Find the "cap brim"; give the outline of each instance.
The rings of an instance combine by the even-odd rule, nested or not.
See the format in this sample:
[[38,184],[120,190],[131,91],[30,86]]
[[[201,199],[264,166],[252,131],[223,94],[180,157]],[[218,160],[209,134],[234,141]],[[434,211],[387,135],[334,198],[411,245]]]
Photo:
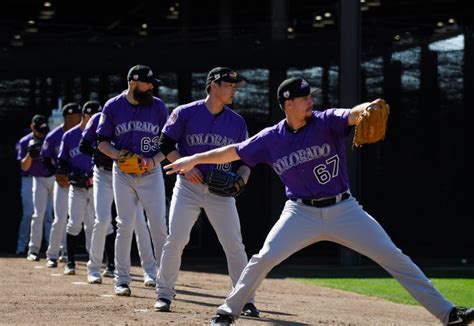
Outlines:
[[248,80],[244,77],[240,75],[239,75],[235,78],[231,78],[228,76],[223,77],[221,80],[225,82],[238,84],[239,86],[245,84],[247,81]]
[[310,94],[316,94],[321,93],[321,89],[319,88],[311,88],[310,90]]

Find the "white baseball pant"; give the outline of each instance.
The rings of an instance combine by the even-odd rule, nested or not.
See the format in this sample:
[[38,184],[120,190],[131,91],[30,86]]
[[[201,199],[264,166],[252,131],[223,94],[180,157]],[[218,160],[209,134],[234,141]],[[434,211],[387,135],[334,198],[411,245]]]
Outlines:
[[114,161],[113,172],[113,182],[114,198],[117,210],[117,233],[115,245],[115,285],[127,284],[132,280],[129,273],[131,264],[130,257],[131,243],[136,222],[137,211],[139,201],[146,211],[153,245],[155,252],[155,257],[160,257],[163,245],[166,240],[167,231],[165,211],[165,192],[163,174],[160,164],[154,169],[141,175],[135,174],[127,174],[121,171]]
[[66,251],[66,231],[68,211],[68,195],[70,186],[64,187],[59,186],[59,185],[56,181],[54,184],[54,205],[55,217],[51,229],[49,241],[49,245],[46,254],[48,259],[58,259],[60,250],[62,245],[63,252]]
[[[157,297],[172,300],[175,293],[174,286],[176,282],[181,263],[181,257],[184,248],[189,241],[191,230],[199,216],[201,206],[205,211],[207,216],[216,233],[225,253],[230,277],[233,287],[237,282],[241,273],[248,261],[242,239],[239,217],[234,198],[217,196],[209,192],[207,185],[201,184],[193,184],[179,175],[174,188],[170,208],[169,234],[163,249],[160,266],[160,272],[157,278]],[[247,302],[253,302],[253,296]]]
[[236,286],[226,299],[224,304],[218,308],[217,313],[230,314],[238,318],[243,307],[249,297],[253,295],[271,269],[296,252],[314,243],[321,241],[331,241],[350,248],[371,259],[382,267],[388,272],[422,305],[445,324],[454,305],[441,295],[423,273],[391,240],[379,223],[367,213],[363,209],[354,198],[350,198],[335,205],[322,208],[314,207],[288,200],[285,206],[280,218],[269,233],[260,252],[252,257],[242,273]]
[[49,240],[49,236],[52,222],[53,222],[53,216],[48,214],[46,217],[46,211],[49,205],[52,209],[53,197],[53,191],[55,179],[53,175],[49,177],[33,177],[33,187],[32,185],[33,197],[34,211],[31,221],[29,249],[29,253],[34,253],[39,254],[41,243],[43,236],[43,226],[44,230],[45,239]]

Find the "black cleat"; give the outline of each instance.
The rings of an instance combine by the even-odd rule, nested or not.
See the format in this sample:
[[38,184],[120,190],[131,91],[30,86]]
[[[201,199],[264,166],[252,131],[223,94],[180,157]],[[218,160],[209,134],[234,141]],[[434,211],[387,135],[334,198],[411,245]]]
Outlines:
[[474,321],[474,308],[456,307],[454,307],[451,311],[449,317],[448,325],[467,325],[472,321]]
[[158,312],[169,312],[170,310],[171,301],[167,299],[162,298],[158,298],[154,306],[155,311]]
[[221,314],[218,313],[217,315],[212,318],[210,326],[227,326],[231,324],[233,324],[234,320],[232,316],[231,315]]
[[250,317],[259,317],[260,312],[253,303],[249,303],[245,304],[242,310],[242,315]]

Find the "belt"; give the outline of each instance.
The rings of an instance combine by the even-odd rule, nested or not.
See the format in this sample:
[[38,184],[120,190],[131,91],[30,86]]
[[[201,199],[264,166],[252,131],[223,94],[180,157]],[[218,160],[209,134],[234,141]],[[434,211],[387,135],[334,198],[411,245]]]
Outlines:
[[350,194],[346,191],[345,193],[337,195],[333,197],[322,199],[292,199],[290,200],[298,202],[309,206],[320,207],[325,207],[333,205],[337,203],[345,200],[349,198]]
[[100,169],[102,169],[108,171],[112,171],[112,166],[98,165],[97,163],[96,166]]

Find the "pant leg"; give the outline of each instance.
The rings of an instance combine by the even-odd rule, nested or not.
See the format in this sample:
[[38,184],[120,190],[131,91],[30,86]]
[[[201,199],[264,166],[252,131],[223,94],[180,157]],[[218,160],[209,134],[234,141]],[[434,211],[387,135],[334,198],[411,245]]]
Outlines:
[[146,219],[144,213],[143,206],[139,202],[136,214],[135,229],[135,235],[142,268],[143,268],[145,274],[154,279],[156,278],[157,270],[157,263],[153,251],[152,242]]
[[161,256],[160,271],[157,278],[157,297],[172,300],[175,293],[174,286],[176,282],[180,268],[182,251],[190,239],[190,235],[192,228],[200,214],[200,206],[202,202],[203,195],[202,186],[194,185],[180,177],[178,177],[174,188],[170,206],[169,227],[169,234]]
[[[152,240],[153,246],[155,253],[155,257],[161,257],[162,249],[167,237],[167,233],[166,218],[165,214],[166,210],[165,197],[165,191],[163,175],[161,167],[159,165],[150,172],[137,177],[136,178],[136,187],[135,187],[138,197],[146,212]],[[159,267],[159,263],[157,259],[158,268]]]
[[31,222],[30,236],[29,249],[29,253],[39,253],[41,246],[41,242],[43,234],[43,228],[44,216],[47,208],[48,198],[48,192],[47,185],[44,177],[33,177],[33,195],[34,211]]
[[414,298],[430,312],[443,322],[447,322],[449,314],[454,305],[444,298],[434,287],[431,282],[423,273],[392,241],[384,230],[376,220],[366,213],[354,198],[351,198],[326,210],[327,232],[333,237],[333,241],[337,242],[354,250],[368,257],[377,263],[393,276]]
[[71,235],[76,236],[81,232],[84,220],[87,213],[87,206],[88,202],[87,191],[86,189],[72,186],[69,189],[69,199],[68,203],[69,209],[69,218],[67,226],[67,233]]
[[54,219],[54,210],[53,212],[54,204],[54,189],[55,179],[52,175],[51,177],[45,179],[48,193],[48,197],[47,206],[45,213],[44,221],[43,225],[44,229],[44,236],[45,242],[49,247],[49,240],[52,226]]
[[226,255],[228,269],[233,287],[237,282],[243,269],[247,265],[248,261],[247,255],[244,247],[241,233],[240,222],[234,197],[222,197],[209,193],[206,186],[206,192],[204,208],[207,216],[216,233]]
[[124,173],[114,164],[113,173],[113,183],[114,199],[117,210],[117,233],[115,243],[115,278],[114,280],[116,285],[123,284],[127,284],[131,282],[130,272],[131,262],[130,258],[131,250],[131,245],[135,223],[136,213],[138,201],[138,197],[135,188],[136,182],[135,177]]
[[95,166],[93,180],[94,181],[93,190],[94,204],[96,215],[93,227],[91,242],[91,248],[89,254],[89,260],[87,264],[89,274],[90,273],[99,273],[102,265],[106,237],[112,224],[112,214],[111,209],[113,201],[112,172],[100,169]]
[[60,187],[56,181],[54,187],[54,207],[55,217],[51,229],[48,248],[46,254],[48,259],[58,259],[61,243],[63,246],[63,251],[66,251],[65,241],[66,237],[65,235],[66,231],[68,211],[68,197],[69,187]]
[[258,287],[272,268],[280,263],[294,253],[307,246],[323,239],[323,223],[320,215],[308,206],[290,201],[287,201],[280,218],[275,224],[269,233],[260,252],[252,257],[244,269],[236,285],[223,304],[218,308],[217,312],[232,315],[238,319],[244,305],[254,294]]
[[31,219],[34,211],[32,189],[32,176],[21,176],[21,193],[22,211],[22,215],[19,227],[18,237],[17,244],[16,253],[24,252],[26,250],[29,240]]
[[94,226],[95,215],[94,204],[93,194],[93,190],[92,188],[88,188],[85,193],[86,197],[86,204],[84,218],[83,222],[85,235],[85,242],[87,253],[90,254],[90,250],[92,234]]

